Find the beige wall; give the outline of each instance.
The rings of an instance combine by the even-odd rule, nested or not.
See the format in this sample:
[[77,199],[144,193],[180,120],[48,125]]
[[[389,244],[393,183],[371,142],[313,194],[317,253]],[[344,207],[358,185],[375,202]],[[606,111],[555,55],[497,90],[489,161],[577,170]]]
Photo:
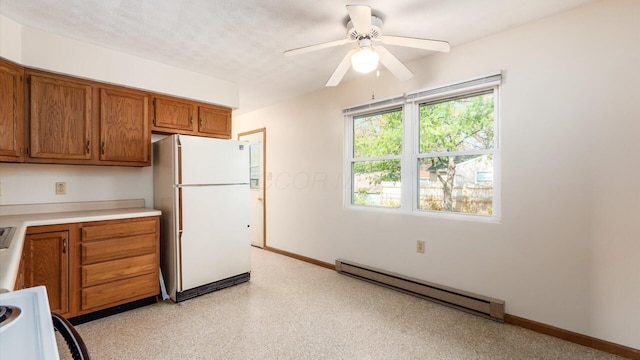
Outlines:
[[[378,99],[466,79],[496,70],[503,70],[500,117],[502,222],[488,223],[350,209],[343,206],[343,165],[344,123],[341,108],[369,101],[372,81],[367,76],[234,118],[235,133],[262,127],[267,127],[267,170],[272,176],[267,182],[267,241],[270,246],[327,262],[343,258],[438,283],[506,300],[507,313],[640,349],[640,229],[640,110],[638,106],[640,75],[640,2],[629,0],[603,1],[453,48],[450,54],[438,54],[409,64],[417,76],[401,84],[384,72],[375,86]],[[417,239],[426,240],[426,254],[415,253]]]

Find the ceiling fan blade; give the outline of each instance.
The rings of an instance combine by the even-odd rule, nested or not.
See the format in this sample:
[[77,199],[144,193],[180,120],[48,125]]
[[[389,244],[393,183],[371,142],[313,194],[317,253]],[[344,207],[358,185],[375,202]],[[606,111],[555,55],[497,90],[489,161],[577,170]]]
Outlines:
[[357,49],[353,49],[347,53],[338,66],[328,81],[325,86],[329,87],[332,86],[336,86],[339,84],[351,65],[351,58],[353,54],[357,51]]
[[398,79],[402,81],[410,79],[414,74],[398,59],[390,52],[385,48],[381,46],[375,46],[374,50],[379,56],[379,61]]
[[371,16],[371,7],[364,5],[347,5],[346,7],[350,18],[356,30],[359,34],[365,35],[369,33],[372,29]]
[[308,46],[289,50],[285,51],[284,54],[286,56],[291,56],[318,50],[331,47],[338,46],[346,44],[350,42],[350,40],[345,38],[345,39],[322,43]]
[[378,40],[386,44],[417,48],[422,49],[435,51],[448,52],[450,51],[450,47],[448,42],[444,41],[418,38],[405,37],[382,35]]

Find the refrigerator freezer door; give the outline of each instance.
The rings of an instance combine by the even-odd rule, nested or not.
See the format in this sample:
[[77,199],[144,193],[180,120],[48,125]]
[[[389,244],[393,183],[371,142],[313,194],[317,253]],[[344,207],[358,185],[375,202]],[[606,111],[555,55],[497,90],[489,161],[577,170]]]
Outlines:
[[181,158],[181,184],[249,184],[249,143],[230,140],[225,140],[210,138],[179,135]]
[[182,256],[180,260],[181,276],[181,284],[178,291],[184,291],[250,271],[249,207],[249,185],[226,185],[222,186],[182,186],[182,218],[183,224],[180,244]]

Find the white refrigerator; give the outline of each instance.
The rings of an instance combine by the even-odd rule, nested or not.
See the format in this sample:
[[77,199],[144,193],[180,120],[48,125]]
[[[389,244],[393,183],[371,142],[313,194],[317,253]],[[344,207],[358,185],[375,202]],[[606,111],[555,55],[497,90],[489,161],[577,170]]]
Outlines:
[[154,207],[162,211],[161,222],[161,268],[167,290],[172,300],[177,302],[250,280],[250,273],[249,154],[249,147],[247,142],[181,135],[171,135],[153,144]]

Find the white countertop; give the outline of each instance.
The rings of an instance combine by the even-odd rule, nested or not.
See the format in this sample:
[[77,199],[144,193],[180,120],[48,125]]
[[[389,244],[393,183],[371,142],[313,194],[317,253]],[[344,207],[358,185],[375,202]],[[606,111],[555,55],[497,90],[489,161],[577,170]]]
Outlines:
[[16,227],[13,239],[8,249],[0,249],[0,292],[13,291],[18,271],[27,227],[32,226],[61,224],[108,220],[162,215],[160,211],[154,209],[138,207],[139,208],[126,208],[95,210],[44,213],[13,215],[4,215],[0,216],[0,227]]

